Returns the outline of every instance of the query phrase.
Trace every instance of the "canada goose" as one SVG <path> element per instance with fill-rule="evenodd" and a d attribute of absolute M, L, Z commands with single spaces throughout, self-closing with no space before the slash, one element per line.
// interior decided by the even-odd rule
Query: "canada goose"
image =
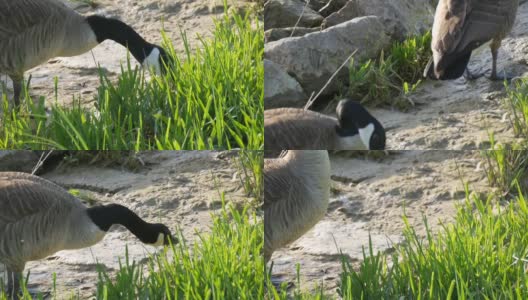
<path fill-rule="evenodd" d="M 266 264 L 270 259 L 272 254 L 275 250 L 295 241 L 314 226 L 319 220 L 323 218 L 327 210 L 330 191 L 330 163 L 327 150 L 290 150 L 283 157 L 272 159 L 265 159 L 264 166 L 264 212 L 265 236 L 264 255 Z"/>
<path fill-rule="evenodd" d="M 473 79 L 479 77 L 470 73 L 467 67 L 472 51 L 491 40 L 492 66 L 490 79 L 496 80 L 505 78 L 497 76 L 496 63 L 498 51 L 502 40 L 512 29 L 520 0 L 440 0 L 436 9 L 432 31 L 432 40 L 431 47 L 433 56 L 425 69 L 424 76 L 433 79 L 447 80 L 459 78 L 466 71 L 468 79 Z"/>
<path fill-rule="evenodd" d="M 349 99 L 344 99 L 339 102 L 336 109 L 337 119 L 317 112 L 294 108 L 282 108 L 267 110 L 264 113 L 265 150 L 283 150 L 292 149 L 299 150 L 303 149 L 347 150 L 383 150 L 385 146 L 385 131 L 382 125 L 360 104 Z"/>
<path fill-rule="evenodd" d="M 87 208 L 82 202 L 54 183 L 36 176 L 24 173 L 10 172 L 0 172 L 0 263 L 6 266 L 8 278 L 7 292 L 16 299 L 20 287 L 19 280 L 25 267 L 26 262 L 44 258 L 61 250 L 79 249 L 91 246 L 101 241 L 107 232 L 113 224 L 123 225 L 144 243 L 156 246 L 167 245 L 172 241 L 176 242 L 170 231 L 165 225 L 147 223 L 126 207 L 115 204 Z"/>
<path fill-rule="evenodd" d="M 160 47 L 147 42 L 128 25 L 118 20 L 96 15 L 84 17 L 68 7 L 58 0 L 0 0 L 0 73 L 6 73 L 13 81 L 15 107 L 19 104 L 24 72 L 47 61 L 51 58 L 61 56 L 66 57 L 80 55 L 90 50 L 105 40 L 110 39 L 128 48 L 132 54 L 144 68 L 153 68 L 159 73 L 168 61 L 167 53 Z"/>

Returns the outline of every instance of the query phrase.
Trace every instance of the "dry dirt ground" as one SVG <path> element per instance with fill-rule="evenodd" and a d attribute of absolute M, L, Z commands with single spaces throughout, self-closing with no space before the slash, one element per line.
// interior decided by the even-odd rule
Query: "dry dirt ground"
<path fill-rule="evenodd" d="M 99 14 L 120 19 L 131 26 L 150 43 L 161 44 L 162 38 L 161 32 L 162 27 L 178 53 L 183 55 L 185 50 L 179 29 L 185 31 L 192 49 L 201 46 L 198 36 L 205 37 L 210 37 L 214 27 L 214 19 L 222 16 L 224 11 L 223 0 L 94 0 L 98 7 L 94 8 L 80 2 L 73 2 L 69 0 L 64 0 L 69 6 L 86 15 Z M 105 41 L 92 50 L 80 56 L 55 58 L 40 66 L 26 72 L 25 79 L 32 75 L 30 94 L 34 99 L 44 95 L 48 104 L 53 103 L 55 98 L 54 77 L 58 77 L 58 103 L 67 105 L 71 104 L 73 96 L 82 97 L 82 103 L 91 106 L 99 84 L 98 66 L 102 67 L 111 79 L 116 79 L 121 70 L 121 63 L 126 65 L 127 49 L 112 41 Z M 12 97 L 12 84 L 7 76 L 0 74 L 0 81 L 6 82 L 9 93 L 8 97 Z M 247 5 L 246 0 L 229 0 L 230 4 L 237 8 Z M 136 66 L 137 62 L 131 57 L 132 66 Z"/>
<path fill-rule="evenodd" d="M 492 82 L 484 77 L 472 82 L 468 82 L 463 78 L 453 81 L 426 81 L 410 99 L 416 103 L 416 107 L 405 113 L 383 109 L 374 110 L 374 115 L 380 119 L 387 129 L 387 148 L 392 149 L 476 149 L 489 148 L 489 139 L 488 132 L 494 132 L 497 140 L 501 142 L 509 142 L 515 140 L 509 119 L 508 111 L 501 103 L 506 95 L 504 86 L 502 82 Z M 511 75 L 518 77 L 523 77 L 527 75 L 528 41 L 528 3 L 522 3 L 519 8 L 514 27 L 510 35 L 503 40 L 502 47 L 499 51 L 498 66 L 499 72 L 505 70 Z M 491 66 L 491 54 L 488 47 L 484 46 L 476 51 L 472 56 L 469 67 L 473 72 L 480 73 L 486 71 L 489 77 Z"/>
<path fill-rule="evenodd" d="M 141 152 L 139 156 L 145 165 L 134 172 L 121 167 L 109 167 L 94 165 L 71 165 L 59 168 L 41 176 L 67 188 L 76 188 L 101 204 L 117 203 L 127 206 L 147 221 L 165 224 L 174 231 L 180 228 L 187 243 L 191 245 L 196 238 L 196 232 L 208 232 L 211 224 L 211 214 L 221 208 L 220 191 L 225 192 L 227 202 L 240 205 L 249 200 L 241 184 L 234 152 L 186 151 Z M 97 278 L 97 263 L 104 265 L 107 271 L 111 273 L 119 268 L 119 259 L 123 259 L 127 246 L 130 259 L 143 263 L 151 255 L 162 249 L 144 245 L 123 227 L 114 225 L 103 241 L 90 248 L 72 251 L 62 251 L 44 260 L 27 263 L 25 274 L 30 270 L 29 288 L 32 293 L 49 293 L 52 289 L 52 275 L 56 272 L 58 299 L 67 298 L 72 295 L 78 295 L 83 299 L 89 298 L 95 293 Z"/>
<path fill-rule="evenodd" d="M 296 282 L 296 264 L 300 263 L 301 289 L 306 291 L 322 285 L 327 293 L 335 296 L 341 269 L 340 260 L 340 250 L 357 266 L 362 259 L 362 247 L 367 247 L 370 232 L 375 253 L 390 251 L 395 243 L 401 241 L 404 224 L 402 218 L 404 208 L 410 222 L 421 235 L 425 232 L 422 215 L 427 216 L 430 226 L 434 229 L 438 229 L 439 220 L 449 222 L 455 214 L 455 204 L 465 199 L 464 182 L 469 183 L 471 190 L 477 192 L 488 192 L 488 185 L 479 151 L 434 151 L 394 151 L 388 155 L 372 158 L 354 155 L 349 152 L 342 152 L 331 155 L 332 175 L 332 194 L 327 215 L 313 229 L 287 248 L 275 252 L 273 258 L 273 282 Z"/>

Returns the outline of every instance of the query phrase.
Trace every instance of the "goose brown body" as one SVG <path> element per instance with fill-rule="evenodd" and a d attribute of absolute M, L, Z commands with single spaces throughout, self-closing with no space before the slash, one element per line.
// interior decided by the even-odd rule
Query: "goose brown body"
<path fill-rule="evenodd" d="M 328 207 L 330 188 L 330 164 L 327 150 L 290 150 L 283 157 L 272 159 L 266 159 L 264 163 L 264 211 L 265 237 L 264 252 L 265 262 L 269 261 L 274 251 L 291 243 L 299 238 L 309 230 L 324 217 Z"/>

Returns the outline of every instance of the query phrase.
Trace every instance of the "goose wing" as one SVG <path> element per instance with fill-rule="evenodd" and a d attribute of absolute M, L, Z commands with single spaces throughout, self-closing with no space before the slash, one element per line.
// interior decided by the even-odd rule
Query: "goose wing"
<path fill-rule="evenodd" d="M 263 208 L 266 209 L 277 203 L 287 201 L 285 200 L 293 196 L 294 187 L 299 186 L 301 183 L 298 178 L 287 168 L 283 168 L 279 165 L 283 164 L 283 159 L 266 159 L 264 163 L 264 204 Z"/>
<path fill-rule="evenodd" d="M 45 24 L 51 20 L 49 19 L 65 19 L 65 15 L 72 11 L 62 3 L 56 0 L 0 0 L 0 43 L 16 37 Z"/>
<path fill-rule="evenodd" d="M 336 119 L 317 112 L 306 110 L 291 108 L 282 108 L 278 109 L 265 110 L 264 117 L 265 150 L 270 150 L 274 151 L 287 149 L 290 150 L 312 150 L 325 149 L 334 144 L 335 129 L 337 125 Z"/>
<path fill-rule="evenodd" d="M 51 209 L 58 204 L 63 207 L 84 206 L 79 200 L 67 192 L 66 190 L 55 184 L 39 177 L 24 173 L 4 172 L 0 172 L 0 228 L 8 224 L 18 222 L 32 216 L 43 213 Z"/>

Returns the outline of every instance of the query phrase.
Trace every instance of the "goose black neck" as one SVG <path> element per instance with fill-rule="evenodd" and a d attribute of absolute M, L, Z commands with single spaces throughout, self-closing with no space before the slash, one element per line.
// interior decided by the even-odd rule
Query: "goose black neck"
<path fill-rule="evenodd" d="M 117 224 L 123 225 L 125 227 L 132 233 L 142 241 L 149 241 L 152 239 L 151 224 L 146 222 L 128 208 L 117 204 L 111 204 L 104 206 L 98 206 L 87 209 L 87 213 L 91 220 L 103 231 L 108 231 L 112 225 Z"/>
<path fill-rule="evenodd" d="M 150 54 L 154 46 L 145 40 L 131 27 L 123 22 L 116 19 L 108 18 L 102 16 L 95 15 L 89 16 L 86 19 L 96 36 L 98 44 L 108 39 L 112 40 L 128 48 L 132 55 L 141 63 L 143 62 L 146 57 Z"/>

